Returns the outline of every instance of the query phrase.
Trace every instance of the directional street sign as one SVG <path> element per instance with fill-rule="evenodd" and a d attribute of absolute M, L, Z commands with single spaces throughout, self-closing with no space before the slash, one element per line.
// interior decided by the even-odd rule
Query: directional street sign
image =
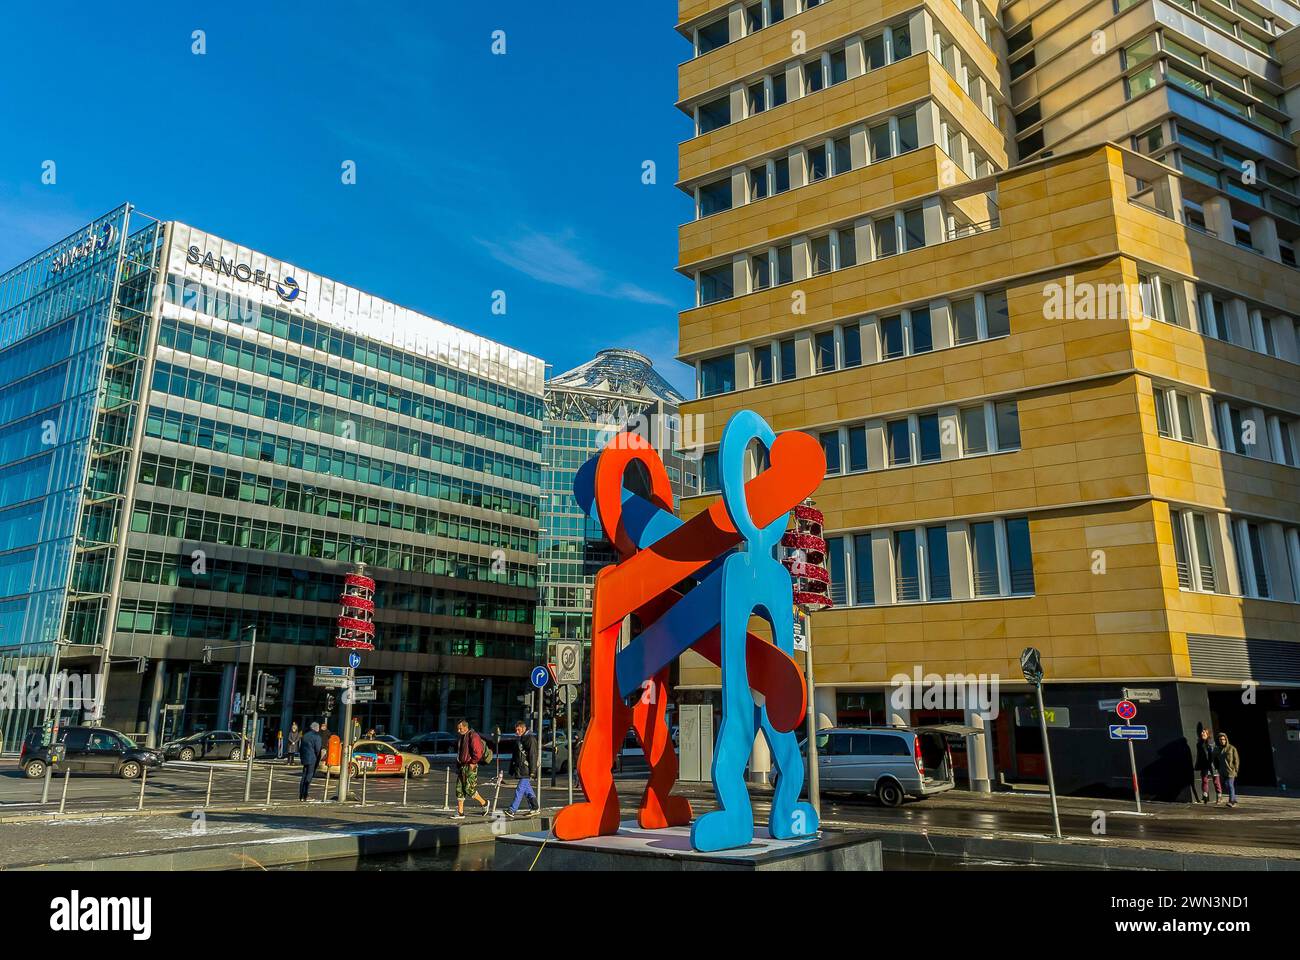
<path fill-rule="evenodd" d="M 1144 725 L 1109 725 L 1109 732 L 1110 740 L 1148 740 L 1148 728 Z"/>
<path fill-rule="evenodd" d="M 532 669 L 530 677 L 533 686 L 540 689 L 545 687 L 549 682 L 550 676 L 550 672 L 546 666 L 540 665 Z"/>
<path fill-rule="evenodd" d="M 354 684 L 356 688 L 373 688 L 374 684 L 374 675 L 369 676 L 358 676 L 354 677 Z"/>
<path fill-rule="evenodd" d="M 314 671 L 313 686 L 335 689 L 347 688 L 350 684 L 352 679 L 352 672 L 351 668 L 339 666 L 316 666 Z"/>
<path fill-rule="evenodd" d="M 1157 688 L 1122 688 L 1122 695 L 1124 699 L 1139 702 L 1149 702 L 1161 700 L 1161 691 Z"/>
<path fill-rule="evenodd" d="M 367 689 L 359 689 L 354 692 L 353 697 L 353 702 L 359 703 L 364 702 L 374 702 L 377 698 L 377 691 L 372 688 Z"/>

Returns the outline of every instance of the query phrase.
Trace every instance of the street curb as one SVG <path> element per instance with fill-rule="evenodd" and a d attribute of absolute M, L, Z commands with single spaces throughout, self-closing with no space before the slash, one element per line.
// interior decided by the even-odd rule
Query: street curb
<path fill-rule="evenodd" d="M 318 861 L 387 855 L 419 850 L 438 850 L 494 841 L 498 836 L 550 827 L 550 817 L 532 820 L 412 827 L 372 828 L 363 832 L 298 840 L 271 839 L 214 847 L 201 847 L 164 853 L 132 854 L 75 860 L 4 866 L 2 871 L 69 871 L 74 872 L 240 870 L 299 865 Z M 319 829 L 327 830 L 336 825 L 328 824 Z"/>
<path fill-rule="evenodd" d="M 300 801 L 273 801 L 269 806 L 263 803 L 243 805 L 214 805 L 193 804 L 176 807 L 154 807 L 141 810 L 133 809 L 92 809 L 70 810 L 60 815 L 56 808 L 45 812 L 0 817 L 0 825 L 31 823 L 63 820 L 188 815 L 198 811 L 208 814 L 281 812 L 292 810 L 309 817 L 314 809 L 329 811 L 344 810 L 420 811 L 422 805 L 410 804 L 405 806 L 389 801 L 371 801 L 363 808 L 356 800 L 350 800 L 345 804 L 333 801 L 304 806 Z M 443 808 L 423 805 L 430 812 L 449 812 Z M 47 806 L 57 806 L 52 802 Z"/>
<path fill-rule="evenodd" d="M 1007 838 L 929 831 L 917 833 L 873 825 L 872 830 L 887 851 L 968 859 L 998 859 L 1029 865 L 1033 864 L 1115 870 L 1186 871 L 1300 871 L 1300 859 L 1246 853 L 1216 854 L 1199 849 L 1182 849 L 1154 846 L 1126 846 L 1068 840 Z"/>

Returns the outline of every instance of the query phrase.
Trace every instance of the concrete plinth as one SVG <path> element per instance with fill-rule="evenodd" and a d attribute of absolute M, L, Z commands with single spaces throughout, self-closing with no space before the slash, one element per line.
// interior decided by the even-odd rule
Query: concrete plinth
<path fill-rule="evenodd" d="M 644 831 L 635 821 L 623 821 L 618 834 L 581 841 L 558 841 L 547 832 L 532 832 L 496 838 L 493 870 L 602 871 L 882 871 L 882 842 L 866 834 L 825 830 L 813 839 L 773 840 L 764 827 L 757 827 L 754 842 L 741 849 L 702 854 L 691 847 L 689 826 Z"/>

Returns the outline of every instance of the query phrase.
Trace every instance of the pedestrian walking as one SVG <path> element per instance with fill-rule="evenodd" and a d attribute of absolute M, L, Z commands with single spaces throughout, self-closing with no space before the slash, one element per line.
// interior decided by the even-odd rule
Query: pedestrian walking
<path fill-rule="evenodd" d="M 1235 782 L 1239 773 L 1240 763 L 1239 753 L 1236 747 L 1231 744 L 1226 733 L 1220 731 L 1217 735 L 1216 767 L 1226 786 L 1229 798 L 1228 807 L 1235 807 L 1238 803 L 1235 790 Z"/>
<path fill-rule="evenodd" d="M 471 797 L 481 805 L 485 817 L 490 811 L 489 803 L 478 793 L 478 768 L 480 763 L 490 762 L 489 752 L 480 735 L 471 728 L 467 720 L 461 719 L 456 728 L 458 736 L 457 753 L 457 764 L 458 772 L 456 789 L 457 811 L 452 819 L 461 820 L 465 819 L 464 810 L 466 799 Z"/>
<path fill-rule="evenodd" d="M 1223 788 L 1216 762 L 1217 747 L 1210 730 L 1202 726 L 1199 730 L 1196 752 L 1196 770 L 1200 773 L 1201 791 L 1201 802 L 1207 805 L 1209 801 L 1209 783 L 1212 776 L 1214 784 L 1216 806 L 1222 801 Z"/>
<path fill-rule="evenodd" d="M 528 732 L 526 723 L 520 720 L 515 723 L 516 744 L 511 764 L 511 775 L 519 779 L 513 800 L 507 812 L 512 819 L 517 816 L 522 800 L 527 799 L 529 810 L 528 817 L 538 813 L 539 806 L 532 782 L 535 778 L 540 778 L 540 759 L 537 737 Z"/>
<path fill-rule="evenodd" d="M 291 725 L 288 737 L 287 758 L 289 766 L 293 764 L 298 755 L 302 738 L 302 732 L 295 720 Z"/>
<path fill-rule="evenodd" d="M 300 785 L 299 797 L 300 801 L 306 801 L 317 767 L 321 760 L 323 749 L 320 734 L 320 727 L 318 723 L 312 722 L 309 731 L 301 738 L 300 757 L 303 769 Z"/>

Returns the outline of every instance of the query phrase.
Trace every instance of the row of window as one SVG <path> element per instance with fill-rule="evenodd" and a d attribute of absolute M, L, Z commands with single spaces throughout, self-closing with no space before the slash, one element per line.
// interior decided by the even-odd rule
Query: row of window
<path fill-rule="evenodd" d="M 1272 309 L 1254 307 L 1237 298 L 1229 297 L 1181 278 L 1164 276 L 1153 272 L 1143 272 L 1139 274 L 1143 313 L 1145 317 L 1180 326 L 1210 337 L 1280 359 L 1300 358 L 1300 321 L 1283 315 L 1268 315 Z M 1189 296 L 1193 304 L 1191 317 L 1185 304 Z"/>
<path fill-rule="evenodd" d="M 146 420 L 146 436 L 231 455 L 391 489 L 535 519 L 538 515 L 537 497 L 523 493 L 353 453 L 336 450 L 231 424 L 151 407 Z"/>
<path fill-rule="evenodd" d="M 1153 386 L 1159 435 L 1166 437 L 1204 445 L 1212 444 L 1224 451 L 1267 460 L 1284 465 L 1300 467 L 1300 420 L 1289 414 L 1249 407 L 1232 400 L 1210 401 L 1212 422 L 1207 424 L 1201 394 L 1174 387 Z"/>
<path fill-rule="evenodd" d="M 1279 18 L 1265 17 L 1235 0 L 1170 0 L 1225 33 L 1269 57 L 1273 56 L 1272 42 L 1257 35 L 1262 32 L 1266 37 L 1285 32 L 1291 26 Z M 1116 13 L 1122 12 L 1142 0 L 1114 0 Z"/>
<path fill-rule="evenodd" d="M 750 203 L 792 189 L 791 159 L 802 165 L 796 186 L 816 182 L 853 171 L 851 133 L 845 131 L 797 148 L 749 167 L 741 203 Z M 868 127 L 866 135 L 866 163 L 875 163 L 917 149 L 919 145 L 917 110 L 912 110 L 904 114 L 884 119 Z M 697 188 L 697 218 L 731 210 L 736 200 L 732 177 L 728 176 Z"/>
<path fill-rule="evenodd" d="M 830 574 L 830 595 L 836 606 L 860 606 L 1033 595 L 1035 584 L 1028 518 L 1010 517 L 964 523 L 958 522 L 829 536 L 827 540 L 827 564 Z"/>
<path fill-rule="evenodd" d="M 741 30 L 737 36 L 731 36 L 729 12 L 714 20 L 696 27 L 694 38 L 695 55 L 700 56 L 734 41 L 753 34 L 789 17 L 822 4 L 825 0 L 759 0 L 746 5 L 741 20 Z"/>
<path fill-rule="evenodd" d="M 365 444 L 522 483 L 538 485 L 542 476 L 540 464 L 440 436 L 419 432 L 410 428 L 356 415 L 350 412 L 193 369 L 158 361 L 154 368 L 152 388 L 155 392 L 202 402 L 206 406 L 213 406 L 330 435 L 341 442 Z"/>
<path fill-rule="evenodd" d="M 435 399 L 426 394 L 410 391 L 347 371 L 246 341 L 236 336 L 165 317 L 159 328 L 159 344 L 178 351 L 385 410 L 532 451 L 541 450 L 541 430 L 524 426 L 516 420 L 505 419 Z"/>
<path fill-rule="evenodd" d="M 1259 98 L 1255 90 L 1246 91 L 1246 80 L 1218 67 L 1212 60 L 1206 68 L 1190 63 L 1187 58 L 1195 54 L 1173 41 L 1165 40 L 1162 48 L 1157 49 L 1154 34 L 1123 50 L 1121 67 L 1126 69 L 1154 58 L 1161 53 L 1165 55 L 1125 78 L 1126 99 L 1133 99 L 1146 93 L 1163 82 L 1169 82 L 1190 93 L 1226 109 L 1239 117 L 1280 137 L 1285 135 L 1284 125 L 1259 107 L 1252 96 Z M 1226 74 L 1230 79 L 1224 79 L 1220 74 Z"/>
<path fill-rule="evenodd" d="M 338 630 L 335 618 L 302 616 L 295 614 L 261 612 L 225 607 L 221 608 L 124 599 L 119 606 L 117 632 L 216 640 L 239 641 L 250 624 L 256 625 L 261 635 L 275 637 L 277 642 L 308 646 L 333 647 Z M 534 642 L 532 637 L 513 637 L 468 630 L 450 632 L 445 628 L 405 623 L 378 623 L 378 639 L 385 651 L 527 660 L 532 659 Z"/>
<path fill-rule="evenodd" d="M 697 105 L 695 109 L 696 136 L 701 135 L 785 104 L 788 100 L 801 98 L 851 79 L 849 75 L 849 48 L 858 42 L 857 37 L 800 63 L 796 71 L 784 66 L 747 82 L 740 115 L 733 115 L 731 91 L 712 100 Z M 911 56 L 913 52 L 909 25 L 904 21 L 862 41 L 865 72 L 870 72 Z M 790 89 L 792 78 L 797 89 Z"/>
<path fill-rule="evenodd" d="M 517 390 L 373 340 L 181 277 L 169 276 L 165 292 L 167 302 L 212 317 L 256 329 L 263 333 L 471 399 L 540 421 L 544 415 L 543 397 Z"/>
<path fill-rule="evenodd" d="M 190 556 L 135 549 L 130 549 L 127 556 L 124 579 L 130 582 L 312 602 L 336 603 L 342 590 L 342 579 L 302 570 L 236 562 L 209 562 L 204 572 L 196 573 Z M 406 611 L 430 615 L 462 617 L 500 622 L 532 623 L 534 602 L 502 597 L 494 597 L 438 588 L 385 582 L 382 577 L 378 580 L 374 598 L 377 607 L 385 611 Z"/>
<path fill-rule="evenodd" d="M 935 349 L 936 337 L 934 314 L 944 301 L 936 301 L 876 317 L 875 322 L 867 324 L 868 335 L 876 339 L 871 345 L 882 361 L 926 353 Z M 999 288 L 948 301 L 945 340 L 955 346 L 1010 335 L 1010 326 L 1006 292 Z M 813 373 L 823 373 L 858 367 L 863 363 L 862 339 L 863 321 L 854 320 L 813 334 Z M 793 337 L 778 339 L 750 347 L 754 387 L 792 380 L 797 376 L 797 340 Z M 700 361 L 697 391 L 701 398 L 737 390 L 736 352 L 732 352 Z"/>
<path fill-rule="evenodd" d="M 856 424 L 818 433 L 826 457 L 827 476 L 941 461 L 943 446 L 950 446 L 955 457 L 968 457 L 994 452 L 1006 452 L 1020 449 L 1020 433 L 1017 401 L 987 401 L 958 409 L 952 419 L 944 420 L 937 411 L 924 412 L 884 421 L 884 463 L 874 462 L 869 452 L 867 424 Z"/>
<path fill-rule="evenodd" d="M 282 522 L 255 520 L 249 517 L 205 511 L 179 505 L 137 501 L 131 519 L 131 532 L 170 537 L 193 543 L 217 544 L 268 552 L 347 562 L 364 562 L 369 566 L 426 573 L 432 575 L 532 588 L 536 585 L 535 566 L 487 556 L 480 556 L 427 547 L 366 538 Z"/>
<path fill-rule="evenodd" d="M 227 470 L 219 466 L 176 459 L 145 452 L 141 457 L 139 480 L 141 484 L 220 498 L 231 501 L 263 504 L 277 509 L 314 515 L 474 543 L 484 543 L 520 551 L 536 552 L 538 535 L 533 531 L 499 524 L 468 516 L 414 506 L 396 501 L 331 490 L 249 472 Z"/>
<path fill-rule="evenodd" d="M 1178 579 L 1181 589 L 1257 598 L 1294 600 L 1300 597 L 1300 528 L 1269 522 L 1178 508 L 1170 510 Z M 1229 559 L 1236 572 L 1235 582 L 1227 573 Z"/>

